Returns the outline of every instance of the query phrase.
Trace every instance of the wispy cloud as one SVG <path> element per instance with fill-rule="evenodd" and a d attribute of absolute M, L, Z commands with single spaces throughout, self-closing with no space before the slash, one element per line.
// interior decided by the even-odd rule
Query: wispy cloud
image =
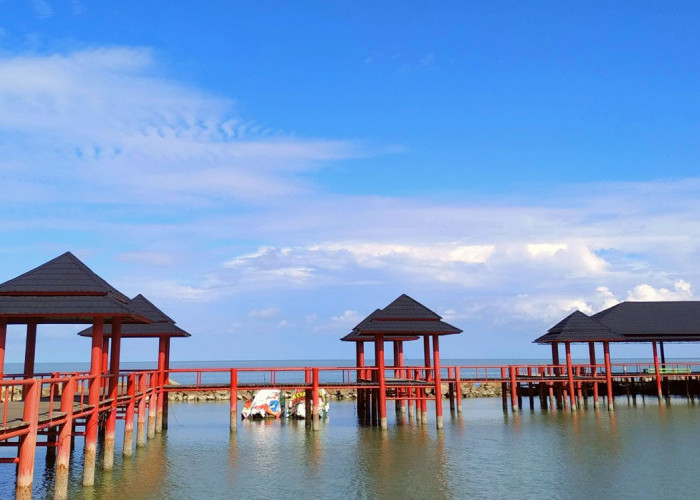
<path fill-rule="evenodd" d="M 47 56 L 31 55 L 0 59 L 0 137 L 4 136 L 0 174 L 9 182 L 34 194 L 38 191 L 48 191 L 49 200 L 71 200 L 80 195 L 87 202 L 121 204 L 161 204 L 219 200 L 255 200 L 304 192 L 308 188 L 293 174 L 318 168 L 319 163 L 370 154 L 360 144 L 348 141 L 298 138 L 236 117 L 234 101 L 208 94 L 170 80 L 161 74 L 152 52 L 143 48 L 110 47 Z"/>

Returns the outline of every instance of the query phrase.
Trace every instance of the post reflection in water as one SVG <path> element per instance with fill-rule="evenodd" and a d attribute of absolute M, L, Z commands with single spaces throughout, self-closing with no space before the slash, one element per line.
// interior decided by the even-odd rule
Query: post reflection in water
<path fill-rule="evenodd" d="M 443 430 L 413 422 L 400 425 L 391 421 L 388 431 L 358 425 L 352 403 L 332 404 L 333 422 L 323 422 L 320 431 L 311 431 L 302 420 L 241 421 L 236 434 L 230 436 L 228 404 L 172 404 L 170 428 L 126 460 L 117 453 L 113 472 L 98 471 L 94 488 L 82 488 L 82 439 L 77 439 L 71 462 L 69 498 L 154 498 L 185 499 L 301 497 L 346 498 L 503 498 L 515 495 L 554 498 L 562 496 L 562 478 L 566 478 L 566 496 L 578 498 L 617 496 L 621 497 L 682 496 L 696 481 L 696 451 L 700 446 L 700 437 L 696 431 L 699 408 L 674 399 L 670 405 L 616 406 L 615 412 L 586 410 L 575 413 L 544 410 L 504 416 L 499 399 L 465 401 L 463 417 L 448 418 Z M 43 454 L 37 462 L 35 493 L 38 499 L 51 497 L 53 473 L 45 467 Z M 12 497 L 14 477 L 8 467 L 0 470 L 0 498 Z"/>

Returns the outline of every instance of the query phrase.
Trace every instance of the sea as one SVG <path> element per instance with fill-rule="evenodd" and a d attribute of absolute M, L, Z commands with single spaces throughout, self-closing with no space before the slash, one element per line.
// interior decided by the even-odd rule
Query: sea
<path fill-rule="evenodd" d="M 322 421 L 320 431 L 315 432 L 297 420 L 240 421 L 237 433 L 230 435 L 228 402 L 169 402 L 169 428 L 127 459 L 116 453 L 114 470 L 106 473 L 97 468 L 95 487 L 82 488 L 82 438 L 76 438 L 76 448 L 71 457 L 70 499 L 259 499 L 302 498 L 357 499 L 438 498 L 491 499 L 514 498 L 552 499 L 631 498 L 697 498 L 700 485 L 697 462 L 700 445 L 700 405 L 679 397 L 660 403 L 654 398 L 630 400 L 618 396 L 614 412 L 589 409 L 575 413 L 526 408 L 518 415 L 503 413 L 500 399 L 463 399 L 463 413 L 451 413 L 445 403 L 444 429 L 437 431 L 432 407 L 426 427 L 395 415 L 389 403 L 389 431 L 358 425 L 354 401 L 332 401 L 328 418 Z M 298 361 L 232 361 L 173 363 L 174 367 L 197 366 L 351 366 L 352 360 Z M 45 448 L 38 448 L 35 467 L 34 498 L 52 498 L 53 467 L 47 465 Z M 14 497 L 14 465 L 0 463 L 0 499 Z M 37 372 L 87 369 L 81 364 L 37 365 Z M 444 364 L 499 364 L 510 360 L 443 360 Z M 12 449 L 1 448 L 0 456 L 12 456 Z M 120 440 L 124 421 L 118 421 L 117 436 Z M 126 368 L 146 368 L 150 365 L 134 363 Z M 9 363 L 6 372 L 15 368 Z"/>

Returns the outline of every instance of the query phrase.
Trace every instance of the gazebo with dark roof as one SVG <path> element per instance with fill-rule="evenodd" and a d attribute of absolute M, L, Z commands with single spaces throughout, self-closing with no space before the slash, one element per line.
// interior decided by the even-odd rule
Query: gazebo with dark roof
<path fill-rule="evenodd" d="M 375 363 L 379 388 L 379 415 L 380 425 L 383 429 L 387 429 L 386 406 L 386 388 L 384 354 L 384 340 L 420 337 L 424 338 L 425 369 L 432 368 L 436 397 L 436 423 L 438 428 L 442 428 L 442 409 L 439 346 L 439 336 L 462 333 L 461 330 L 443 321 L 440 316 L 406 294 L 402 294 L 385 308 L 376 310 L 355 327 L 351 335 L 374 339 L 375 349 Z M 433 341 L 431 362 L 430 337 Z M 354 340 L 346 336 L 343 340 Z"/>
<path fill-rule="evenodd" d="M 167 315 L 141 294 L 130 300 L 131 309 L 152 322 L 148 324 L 130 324 L 122 326 L 120 338 L 159 338 L 158 365 L 158 371 L 162 380 L 162 386 L 166 381 L 166 374 L 169 370 L 170 352 L 170 339 L 190 337 L 190 334 L 176 325 L 174 320 Z M 152 425 L 148 423 L 153 432 L 159 432 L 163 428 L 167 428 L 167 403 L 162 390 L 158 395 L 156 418 Z M 113 337 L 111 325 L 105 325 L 103 333 L 106 340 Z M 92 328 L 88 328 L 79 332 L 79 336 L 88 337 L 92 336 Z M 116 339 L 112 338 L 112 349 L 119 349 L 119 345 L 115 344 Z"/>
<path fill-rule="evenodd" d="M 88 402 L 93 408 L 97 407 L 100 398 L 102 364 L 103 330 L 105 324 L 110 324 L 114 335 L 118 337 L 122 324 L 151 322 L 130 307 L 128 298 L 96 274 L 69 251 L 38 267 L 0 284 L 0 371 L 4 363 L 7 324 L 27 324 L 27 332 L 24 369 L 25 378 L 31 378 L 34 374 L 34 359 L 36 344 L 37 324 L 60 323 L 74 324 L 79 323 L 93 323 L 90 373 L 91 377 Z M 86 424 L 83 484 L 92 485 L 94 481 L 98 419 L 98 411 L 93 411 Z M 119 351 L 114 349 L 111 360 L 112 374 L 110 381 L 110 394 L 116 394 L 118 379 Z M 109 419 L 116 420 L 116 399 Z M 106 446 L 105 468 L 109 467 L 109 454 Z M 113 445 L 113 432 L 110 440 Z"/>
<path fill-rule="evenodd" d="M 629 343 L 651 342 L 654 362 L 654 368 L 659 398 L 662 396 L 661 371 L 665 362 L 663 342 L 700 342 L 700 301 L 664 301 L 660 302 L 623 302 L 590 316 L 578 311 L 574 312 L 552 328 L 544 335 L 533 341 L 542 344 L 552 344 L 553 364 L 559 365 L 558 343 L 564 342 L 567 355 L 567 372 L 570 373 L 570 343 L 588 343 L 591 361 L 591 365 L 595 368 L 595 342 L 603 342 L 606 368 L 606 379 L 610 380 L 609 342 Z M 608 381 L 608 407 L 612 409 L 611 383 Z M 661 351 L 661 361 L 657 352 L 657 341 Z M 572 409 L 574 400 L 572 396 Z"/>

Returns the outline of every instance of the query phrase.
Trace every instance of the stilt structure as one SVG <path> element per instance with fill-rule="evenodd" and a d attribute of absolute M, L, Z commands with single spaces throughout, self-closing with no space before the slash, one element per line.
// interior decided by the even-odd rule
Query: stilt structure
<path fill-rule="evenodd" d="M 93 324 L 88 404 L 91 410 L 81 412 L 86 420 L 83 483 L 88 486 L 93 485 L 96 451 L 100 394 L 102 389 L 103 359 L 103 346 L 102 329 L 104 324 L 121 323 L 149 323 L 147 319 L 130 309 L 128 298 L 97 275 L 71 253 L 66 253 L 44 264 L 0 285 L 0 339 L 4 356 L 5 324 L 27 324 L 27 332 L 24 369 L 25 377 L 30 378 L 34 373 L 34 360 L 38 324 Z M 33 480 L 33 457 L 23 452 L 25 440 L 36 440 L 36 436 L 25 435 L 20 440 L 17 491 L 18 496 L 31 495 Z M 66 475 L 68 466 L 63 449 L 57 465 L 61 468 L 61 475 Z M 63 428 L 60 433 L 63 443 L 70 440 Z M 26 385 L 25 397 L 29 397 L 30 386 Z M 57 497 L 65 496 L 63 492 L 58 492 Z M 27 464 L 31 458 L 32 466 Z"/>
<path fill-rule="evenodd" d="M 132 324 L 121 326 L 118 330 L 107 324 L 102 331 L 105 339 L 112 339 L 112 377 L 114 377 L 115 355 L 118 365 L 119 353 L 119 339 L 132 338 L 157 338 L 159 342 L 157 357 L 157 373 L 155 383 L 154 406 L 149 406 L 151 434 L 158 433 L 168 426 L 164 411 L 167 403 L 167 396 L 164 389 L 168 381 L 170 339 L 190 337 L 190 334 L 176 325 L 174 320 L 168 316 L 140 293 L 129 302 L 130 308 L 136 313 L 149 320 L 150 324 Z M 78 336 L 89 337 L 93 336 L 93 328 L 88 328 L 79 332 Z M 106 446 L 105 451 L 105 469 L 108 470 L 109 456 L 110 451 Z M 108 418 L 107 433 L 107 440 L 113 430 Z M 116 406 L 113 413 L 116 417 Z"/>
<path fill-rule="evenodd" d="M 461 330 L 443 321 L 440 316 L 404 293 L 383 309 L 375 311 L 353 329 L 353 333 L 365 337 L 373 337 L 375 345 L 375 362 L 376 386 L 373 390 L 373 398 L 378 406 L 378 423 L 382 429 L 387 429 L 386 404 L 388 392 L 394 400 L 398 396 L 401 384 L 391 378 L 387 385 L 386 368 L 384 361 L 384 340 L 399 340 L 409 337 L 424 337 L 424 366 L 420 367 L 424 374 L 421 380 L 416 381 L 416 392 L 421 396 L 416 398 L 417 409 L 420 405 L 423 422 L 428 417 L 425 413 L 428 390 L 432 390 L 435 400 L 436 424 L 439 429 L 443 427 L 442 402 L 442 380 L 439 351 L 439 337 L 443 335 L 460 334 Z"/>

